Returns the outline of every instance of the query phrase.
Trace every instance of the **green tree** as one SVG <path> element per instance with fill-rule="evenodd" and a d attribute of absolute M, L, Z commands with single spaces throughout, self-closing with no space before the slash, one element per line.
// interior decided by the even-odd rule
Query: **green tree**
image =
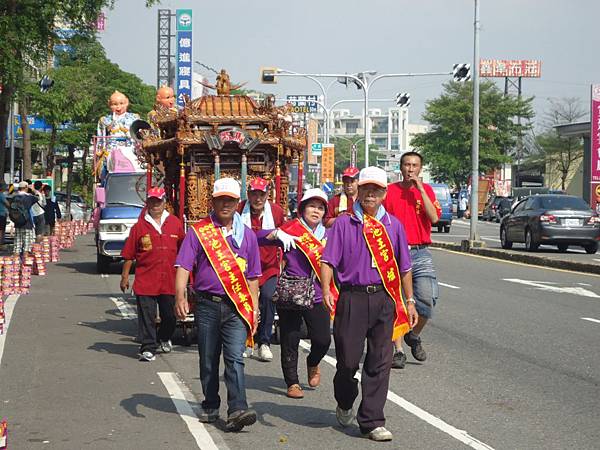
<path fill-rule="evenodd" d="M 473 82 L 465 83 L 449 82 L 444 85 L 444 91 L 440 97 L 427 102 L 423 117 L 430 125 L 429 131 L 414 137 L 411 142 L 412 146 L 422 154 L 435 180 L 439 182 L 449 181 L 457 186 L 467 182 L 471 172 L 472 121 L 473 113 Z M 507 150 L 514 147 L 526 131 L 530 129 L 529 120 L 535 116 L 531 105 L 533 98 L 524 99 L 511 96 L 504 96 L 493 82 L 485 81 L 480 84 L 480 131 L 479 162 L 480 172 L 485 173 L 511 160 Z M 520 117 L 525 124 L 518 124 L 516 117 Z"/>
<path fill-rule="evenodd" d="M 350 165 L 351 159 L 352 146 L 355 145 L 357 154 L 357 167 L 361 168 L 365 166 L 365 151 L 364 138 L 357 135 L 349 138 L 343 138 L 332 136 L 331 141 L 335 146 L 335 158 L 334 162 L 336 175 L 341 175 L 344 169 Z M 377 159 L 380 153 L 377 146 L 372 144 L 369 148 L 369 165 L 373 166 L 377 165 Z"/>

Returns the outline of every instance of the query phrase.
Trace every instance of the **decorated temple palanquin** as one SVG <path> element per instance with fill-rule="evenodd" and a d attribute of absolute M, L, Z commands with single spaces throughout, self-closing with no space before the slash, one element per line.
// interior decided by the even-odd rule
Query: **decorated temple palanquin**
<path fill-rule="evenodd" d="M 271 198 L 287 210 L 290 165 L 294 162 L 301 168 L 306 142 L 306 129 L 292 126 L 289 106 L 274 107 L 274 97 L 269 97 L 259 104 L 249 97 L 242 95 L 208 95 L 188 102 L 179 110 L 158 107 L 151 117 L 151 128 L 142 131 L 140 157 L 162 181 L 167 192 L 169 209 L 178 215 L 185 214 L 188 221 L 194 222 L 207 215 L 210 209 L 210 201 L 214 180 L 223 177 L 232 177 L 240 180 L 243 196 L 249 182 L 255 177 L 260 176 L 272 182 Z"/>

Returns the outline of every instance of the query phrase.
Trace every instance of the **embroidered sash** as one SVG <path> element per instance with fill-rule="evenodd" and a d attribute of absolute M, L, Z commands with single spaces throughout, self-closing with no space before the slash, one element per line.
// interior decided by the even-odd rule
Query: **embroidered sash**
<path fill-rule="evenodd" d="M 252 331 L 254 323 L 254 311 L 252 299 L 248 284 L 239 263 L 227 241 L 219 229 L 214 225 L 209 217 L 192 226 L 207 257 L 226 293 L 232 300 L 238 312 L 242 319 L 248 327 L 246 344 L 249 348 L 253 346 L 253 340 Z"/>
<path fill-rule="evenodd" d="M 321 259 L 324 249 L 323 244 L 301 223 L 299 219 L 294 220 L 289 222 L 280 227 L 284 232 L 299 238 L 296 242 L 296 245 L 308 260 L 319 282 L 321 281 L 320 266 Z M 339 294 L 337 287 L 333 279 L 330 281 L 330 291 L 334 298 L 334 302 L 338 300 Z"/>
<path fill-rule="evenodd" d="M 402 294 L 400 274 L 396 260 L 394 256 L 393 247 L 390 238 L 384 225 L 376 219 L 364 213 L 363 220 L 363 234 L 372 257 L 385 289 L 388 294 L 395 303 L 395 319 L 392 339 L 395 340 L 407 333 L 410 329 L 409 322 Z"/>

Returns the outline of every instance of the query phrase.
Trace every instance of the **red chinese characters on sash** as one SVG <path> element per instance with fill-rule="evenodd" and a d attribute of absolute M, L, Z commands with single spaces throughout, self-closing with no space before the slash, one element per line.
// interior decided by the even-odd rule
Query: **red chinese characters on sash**
<path fill-rule="evenodd" d="M 319 282 L 321 281 L 320 266 L 322 256 L 324 248 L 323 244 L 314 236 L 310 230 L 305 227 L 299 219 L 295 219 L 295 220 L 288 222 L 281 227 L 281 230 L 291 235 L 300 238 L 296 241 L 296 245 L 308 260 Z M 330 291 L 335 303 L 339 296 L 339 292 L 332 278 L 330 285 Z"/>
<path fill-rule="evenodd" d="M 238 312 L 247 326 L 248 332 L 246 344 L 251 348 L 253 345 L 253 340 L 252 331 L 254 324 L 254 311 L 252 297 L 246 279 L 234 253 L 220 230 L 216 228 L 209 217 L 192 226 L 207 257 L 226 293 L 232 300 Z"/>
<path fill-rule="evenodd" d="M 384 225 L 376 219 L 368 215 L 364 214 L 363 225 L 363 234 L 372 257 L 385 289 L 394 302 L 396 312 L 392 339 L 395 340 L 407 333 L 410 329 L 409 322 L 402 294 L 400 274 L 390 238 Z"/>

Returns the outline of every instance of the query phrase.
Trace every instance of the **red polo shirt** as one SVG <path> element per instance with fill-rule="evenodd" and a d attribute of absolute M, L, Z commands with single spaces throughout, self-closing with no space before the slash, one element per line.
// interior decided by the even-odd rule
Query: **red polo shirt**
<path fill-rule="evenodd" d="M 324 217 L 323 222 L 327 227 L 331 227 L 334 222 L 328 223 L 333 219 L 337 217 L 342 214 L 352 214 L 354 201 L 352 197 L 347 196 L 347 206 L 346 210 L 342 211 L 339 210 L 341 194 L 337 194 L 331 198 L 328 202 L 327 207 L 327 211 Z"/>
<path fill-rule="evenodd" d="M 408 245 L 416 245 L 431 244 L 431 232 L 432 224 L 428 216 L 427 216 L 420 191 L 412 185 L 408 188 L 403 187 L 401 181 L 388 185 L 387 195 L 384 200 L 383 205 L 388 212 L 398 218 L 403 225 L 407 236 Z M 441 215 L 441 208 L 436 198 L 432 188 L 427 184 L 423 183 L 425 191 L 436 208 L 438 219 Z"/>
<path fill-rule="evenodd" d="M 262 274 L 262 275 L 259 279 L 259 285 L 262 286 L 270 277 L 279 276 L 282 257 L 282 251 L 279 247 L 273 246 L 259 246 Z M 276 228 L 281 226 L 285 219 L 285 215 L 283 209 L 275 203 L 269 202 L 270 204 L 274 222 Z M 254 214 L 251 211 L 251 221 L 252 229 L 255 233 L 260 230 L 262 230 L 262 215 Z M 246 201 L 241 201 L 238 210 L 240 213 L 243 211 Z"/>
<path fill-rule="evenodd" d="M 135 278 L 133 290 L 136 295 L 154 296 L 161 295 L 175 295 L 175 265 L 178 249 L 185 236 L 181 221 L 170 213 L 163 222 L 160 233 L 142 214 L 131 230 L 120 255 L 126 260 L 136 260 Z"/>

